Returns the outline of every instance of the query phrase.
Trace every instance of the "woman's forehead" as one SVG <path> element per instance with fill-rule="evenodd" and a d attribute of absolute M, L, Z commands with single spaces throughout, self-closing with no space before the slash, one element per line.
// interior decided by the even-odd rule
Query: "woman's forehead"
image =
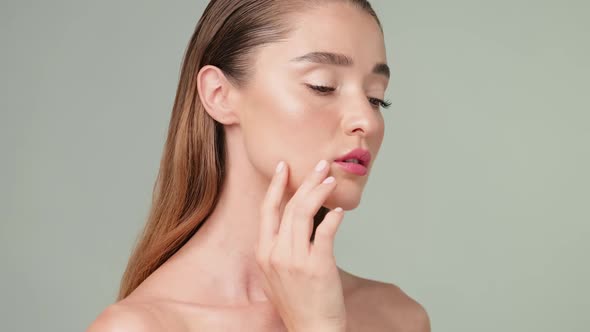
<path fill-rule="evenodd" d="M 324 51 L 340 54 L 346 54 L 357 61 L 366 56 L 370 57 L 371 61 L 382 62 L 386 61 L 384 38 L 378 23 L 374 18 L 363 10 L 352 6 L 335 3 L 330 6 L 321 6 L 316 10 L 304 12 L 296 15 L 293 21 L 293 29 L 282 45 L 276 49 L 291 58 L 301 56 L 306 53 Z"/>
<path fill-rule="evenodd" d="M 300 21 L 286 38 L 280 41 L 264 45 L 260 51 L 258 59 L 262 65 L 274 63 L 282 65 L 295 62 L 321 62 L 347 65 L 348 64 L 361 64 L 365 62 L 374 64 L 387 62 L 383 36 L 378 25 L 374 19 L 356 8 L 359 16 L 365 15 L 369 17 L 362 23 L 362 19 L 357 19 L 364 26 L 348 24 L 344 20 L 331 17 L 331 21 L 338 20 L 344 21 L 337 24 L 324 24 L 330 22 L 317 23 L 313 20 Z"/>

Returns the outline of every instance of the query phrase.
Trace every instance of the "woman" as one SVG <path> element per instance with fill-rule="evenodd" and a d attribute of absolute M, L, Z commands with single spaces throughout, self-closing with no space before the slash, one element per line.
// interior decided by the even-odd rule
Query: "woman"
<path fill-rule="evenodd" d="M 148 223 L 130 260 L 122 282 L 118 301 L 101 313 L 88 330 L 97 331 L 429 331 L 429 321 L 424 309 L 395 285 L 357 277 L 337 267 L 333 254 L 333 241 L 344 212 L 358 206 L 367 178 L 383 139 L 384 123 L 381 108 L 389 105 L 382 99 L 388 84 L 389 74 L 381 25 L 369 3 L 363 0 L 320 1 L 266 0 L 212 0 L 198 23 L 186 52 Z"/>

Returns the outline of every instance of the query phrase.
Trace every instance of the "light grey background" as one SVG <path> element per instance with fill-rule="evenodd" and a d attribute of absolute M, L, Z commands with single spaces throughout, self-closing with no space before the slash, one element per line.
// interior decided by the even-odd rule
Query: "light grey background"
<path fill-rule="evenodd" d="M 386 136 L 360 207 L 348 213 L 339 231 L 336 247 L 339 265 L 364 277 L 395 283 L 425 306 L 431 317 L 433 331 L 588 331 L 590 302 L 589 234 L 590 104 L 589 100 L 590 10 L 589 1 L 436 1 L 372 1 L 384 24 L 392 81 L 387 96 L 394 104 L 386 111 Z M 1 149 L 0 202 L 0 331 L 81 331 L 114 299 L 131 247 L 146 217 L 175 92 L 182 55 L 206 1 L 2 1 L 0 4 L 0 145 Z"/>

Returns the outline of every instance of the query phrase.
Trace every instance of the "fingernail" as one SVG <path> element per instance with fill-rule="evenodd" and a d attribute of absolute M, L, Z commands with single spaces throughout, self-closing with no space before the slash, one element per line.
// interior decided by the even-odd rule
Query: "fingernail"
<path fill-rule="evenodd" d="M 327 161 L 325 160 L 321 160 L 317 165 L 315 169 L 318 172 L 322 171 L 326 166 L 327 165 Z"/>
<path fill-rule="evenodd" d="M 327 184 L 328 183 L 334 182 L 335 178 L 332 176 L 331 176 L 327 178 L 322 182 L 325 183 Z"/>
<path fill-rule="evenodd" d="M 284 167 L 284 161 L 280 161 L 276 168 L 276 173 L 279 173 Z"/>
<path fill-rule="evenodd" d="M 344 210 L 340 207 L 338 207 L 333 210 L 337 212 L 341 212 Z"/>

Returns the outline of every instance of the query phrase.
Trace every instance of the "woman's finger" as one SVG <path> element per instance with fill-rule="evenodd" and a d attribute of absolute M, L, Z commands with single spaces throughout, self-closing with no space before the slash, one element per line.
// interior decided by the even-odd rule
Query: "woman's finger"
<path fill-rule="evenodd" d="M 260 208 L 261 216 L 259 231 L 258 248 L 267 254 L 270 249 L 279 229 L 281 220 L 280 215 L 280 207 L 284 194 L 289 171 L 286 162 L 281 161 L 277 166 L 270 184 Z"/>
<path fill-rule="evenodd" d="M 309 257 L 310 251 L 310 240 L 313 229 L 313 219 L 315 215 L 325 202 L 330 194 L 333 192 L 337 184 L 334 177 L 330 176 L 314 188 L 308 195 L 306 201 L 302 203 L 301 210 L 304 214 L 295 217 L 292 226 L 292 247 L 294 260 L 298 261 L 305 260 Z"/>
<path fill-rule="evenodd" d="M 332 257 L 334 254 L 334 242 L 336 233 L 344 217 L 344 211 L 339 207 L 328 212 L 317 228 L 315 234 L 314 241 L 311 245 L 311 252 L 310 254 L 313 260 L 320 263 L 325 261 L 326 257 Z"/>
<path fill-rule="evenodd" d="M 311 172 L 306 177 L 293 196 L 286 205 L 283 214 L 281 223 L 278 231 L 277 240 L 279 243 L 278 247 L 282 250 L 288 250 L 292 252 L 293 248 L 292 239 L 292 227 L 293 223 L 298 222 L 312 223 L 313 215 L 315 213 L 306 208 L 306 202 L 308 199 L 309 192 L 319 185 L 325 178 L 329 170 L 329 163 L 325 160 L 321 160 Z M 285 255 L 291 257 L 291 252 Z"/>

